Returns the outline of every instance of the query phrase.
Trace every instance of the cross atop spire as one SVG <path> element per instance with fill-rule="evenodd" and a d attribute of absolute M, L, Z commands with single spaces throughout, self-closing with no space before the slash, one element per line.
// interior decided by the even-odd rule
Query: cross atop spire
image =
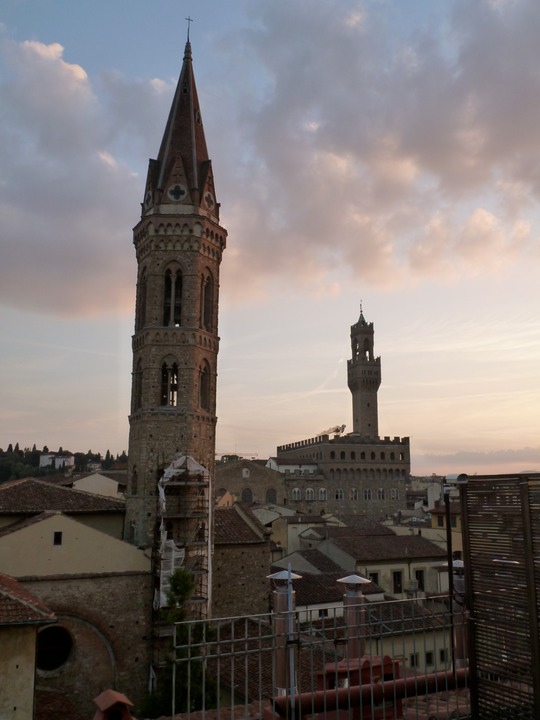
<path fill-rule="evenodd" d="M 185 18 L 188 23 L 187 36 L 187 41 L 189 44 L 190 40 L 190 25 L 193 21 L 193 19 L 189 16 Z"/>

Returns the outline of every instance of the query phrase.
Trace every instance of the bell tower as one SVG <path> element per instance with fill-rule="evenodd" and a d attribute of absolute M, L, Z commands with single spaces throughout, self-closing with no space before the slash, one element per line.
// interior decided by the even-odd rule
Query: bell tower
<path fill-rule="evenodd" d="M 164 472 L 179 455 L 190 457 L 209 471 L 210 487 L 213 480 L 215 448 L 217 359 L 219 342 L 218 331 L 219 269 L 228 234 L 220 224 L 211 162 L 209 158 L 193 70 L 191 46 L 188 36 L 181 71 L 157 159 L 150 160 L 140 219 L 134 229 L 134 243 L 138 267 L 134 334 L 132 340 L 133 359 L 125 538 L 140 547 L 156 546 L 158 534 L 158 483 Z"/>
<path fill-rule="evenodd" d="M 378 406 L 377 393 L 381 383 L 381 368 L 380 357 L 374 357 L 374 330 L 373 323 L 367 323 L 361 307 L 359 320 L 352 326 L 350 335 L 351 339 L 352 359 L 348 361 L 348 386 L 352 394 L 353 408 L 353 432 L 368 438 L 378 438 Z"/>

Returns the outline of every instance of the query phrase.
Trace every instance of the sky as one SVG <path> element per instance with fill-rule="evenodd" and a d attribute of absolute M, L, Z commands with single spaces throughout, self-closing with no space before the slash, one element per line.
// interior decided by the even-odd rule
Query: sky
<path fill-rule="evenodd" d="M 181 65 L 189 16 L 196 81 L 228 246 L 221 265 L 217 452 L 262 458 L 275 454 L 277 445 L 309 438 L 339 423 L 352 431 L 352 405 L 346 377 L 351 328 L 362 312 L 375 328 L 375 352 L 382 357 L 382 383 L 379 393 L 379 435 L 410 436 L 413 475 L 540 470 L 540 42 L 540 3 L 536 0 L 186 0 L 92 0 L 3 0 L 0 12 L 0 448 L 10 444 L 119 453 L 127 448 L 136 269 L 131 230 L 139 219 L 148 159 L 156 156 Z"/>

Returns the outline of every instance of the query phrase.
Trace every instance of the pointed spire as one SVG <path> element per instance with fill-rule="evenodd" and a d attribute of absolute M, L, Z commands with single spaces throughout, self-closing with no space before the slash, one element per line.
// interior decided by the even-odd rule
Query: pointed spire
<path fill-rule="evenodd" d="M 157 161 L 151 159 L 146 187 L 143 213 L 151 212 L 154 205 L 170 204 L 176 206 L 177 213 L 193 212 L 193 206 L 200 207 L 218 218 L 218 206 L 216 202 L 211 164 L 208 153 L 193 70 L 191 45 L 188 26 L 188 37 L 185 47 L 182 67 L 160 148 Z"/>
<path fill-rule="evenodd" d="M 363 325 L 367 325 L 363 312 L 363 304 L 361 299 L 360 301 L 360 314 L 359 319 L 356 324 L 355 326 Z"/>

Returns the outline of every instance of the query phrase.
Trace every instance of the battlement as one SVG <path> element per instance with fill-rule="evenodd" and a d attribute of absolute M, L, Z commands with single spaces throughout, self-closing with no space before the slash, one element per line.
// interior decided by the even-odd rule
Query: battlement
<path fill-rule="evenodd" d="M 350 433 L 346 435 L 335 435 L 331 438 L 327 433 L 316 437 L 282 445 L 277 447 L 277 455 L 301 449 L 328 444 L 349 445 L 353 444 L 366 446 L 381 445 L 404 446 L 408 447 L 410 443 L 410 438 L 395 436 L 392 438 L 389 436 L 371 438 L 363 436 L 358 433 Z"/>

